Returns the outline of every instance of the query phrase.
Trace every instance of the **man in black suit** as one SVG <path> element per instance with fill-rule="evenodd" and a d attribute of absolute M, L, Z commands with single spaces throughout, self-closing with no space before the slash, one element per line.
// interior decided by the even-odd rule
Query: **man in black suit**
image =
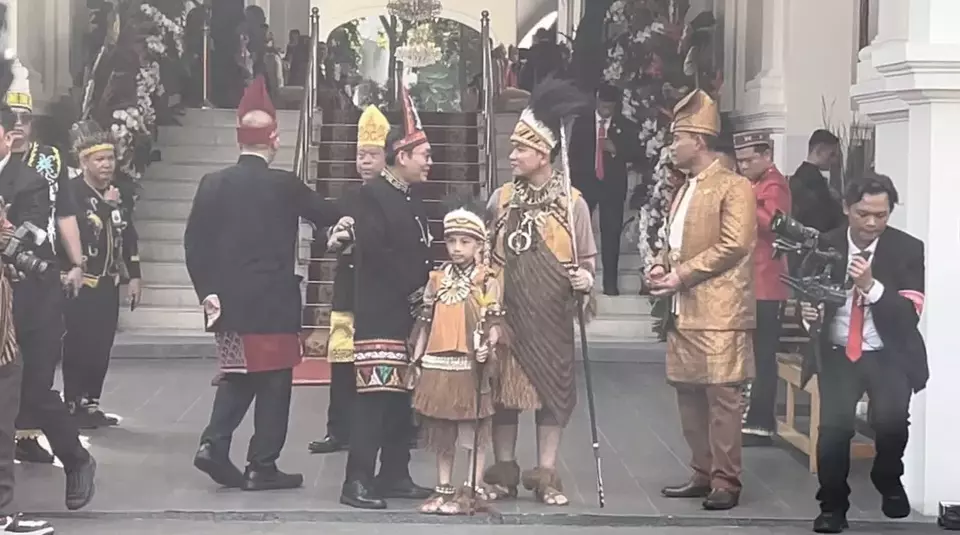
<path fill-rule="evenodd" d="M 592 213 L 599 204 L 600 210 L 601 257 L 603 269 L 603 286 L 605 295 L 619 295 L 618 276 L 620 245 L 627 189 L 627 165 L 632 154 L 642 153 L 634 127 L 620 113 L 622 91 L 615 86 L 604 85 L 598 90 L 595 114 L 580 116 L 575 122 L 571 136 L 570 151 L 571 176 L 574 186 L 580 190 Z"/>
<path fill-rule="evenodd" d="M 821 172 L 830 170 L 840 158 L 840 142 L 837 136 L 825 129 L 819 129 L 813 132 L 808 142 L 808 157 L 796 170 L 789 180 L 792 202 L 791 216 L 802 224 L 816 229 L 821 232 L 828 232 L 844 224 L 841 202 L 831 189 L 828 181 Z"/>
<path fill-rule="evenodd" d="M 889 177 L 876 174 L 850 182 L 844 195 L 844 209 L 849 225 L 823 235 L 821 244 L 834 248 L 844 256 L 843 264 L 834 269 L 834 283 L 844 283 L 849 288 L 847 302 L 843 307 L 827 306 L 818 309 L 807 303 L 802 304 L 805 323 L 823 319 L 819 362 L 805 361 L 805 379 L 814 372 L 818 373 L 821 404 L 820 434 L 817 448 L 820 514 L 814 523 L 814 531 L 820 533 L 840 533 L 846 528 L 850 489 L 847 480 L 850 464 L 850 443 L 855 433 L 856 406 L 865 391 L 869 397 L 869 422 L 875 433 L 876 454 L 870 478 L 882 497 L 882 512 L 890 518 L 903 518 L 910 514 L 911 508 L 901 480 L 904 468 L 902 458 L 908 439 L 909 407 L 912 394 L 925 388 L 929 375 L 925 345 L 918 327 L 924 300 L 924 244 L 901 230 L 887 226 L 888 219 L 898 200 L 898 193 Z"/>

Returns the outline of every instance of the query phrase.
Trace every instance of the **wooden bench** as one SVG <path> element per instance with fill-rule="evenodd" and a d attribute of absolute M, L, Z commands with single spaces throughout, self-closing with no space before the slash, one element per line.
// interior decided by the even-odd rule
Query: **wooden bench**
<path fill-rule="evenodd" d="M 783 327 L 781 339 L 781 352 L 777 354 L 778 368 L 778 377 L 786 383 L 786 413 L 783 419 L 777 416 L 777 434 L 789 443 L 808 456 L 810 473 L 818 472 L 816 449 L 819 436 L 820 416 L 820 402 L 817 376 L 812 377 L 805 387 L 801 389 L 801 357 L 796 351 L 796 347 L 809 341 L 800 327 L 795 305 L 789 302 L 783 313 Z M 798 429 L 796 420 L 797 394 L 801 390 L 810 395 L 809 433 L 805 434 Z M 873 442 L 863 442 L 858 435 L 851 445 L 851 459 L 868 459 L 876 456 Z"/>

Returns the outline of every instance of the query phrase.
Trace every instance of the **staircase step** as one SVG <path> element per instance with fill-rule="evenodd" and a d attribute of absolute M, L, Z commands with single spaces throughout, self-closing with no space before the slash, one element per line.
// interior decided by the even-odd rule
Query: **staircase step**
<path fill-rule="evenodd" d="M 198 162 L 214 164 L 224 167 L 237 163 L 240 153 L 239 148 L 235 145 L 193 145 L 180 145 L 161 148 L 162 162 Z M 285 145 L 280 148 L 275 159 L 280 165 L 284 162 L 293 162 L 295 151 L 293 145 Z"/>
<path fill-rule="evenodd" d="M 652 306 L 648 296 L 632 295 L 609 296 L 601 294 L 596 295 L 598 315 L 602 317 L 613 316 L 649 316 Z"/>
<path fill-rule="evenodd" d="M 140 240 L 151 241 L 149 240 L 178 241 L 182 243 L 183 237 L 186 227 L 186 221 L 176 221 L 148 220 L 145 219 L 136 221 L 137 230 Z"/>
<path fill-rule="evenodd" d="M 185 263 L 185 253 L 182 240 L 141 240 L 139 243 L 139 251 L 142 262 L 181 263 Z"/>
<path fill-rule="evenodd" d="M 140 181 L 141 189 L 137 209 L 137 218 L 140 218 L 139 211 L 139 206 L 148 202 L 169 200 L 192 202 L 195 196 L 199 181 L 179 180 L 166 180 L 154 178 L 145 178 Z"/>
<path fill-rule="evenodd" d="M 479 124 L 479 112 L 442 112 L 420 111 L 418 115 L 421 122 L 424 126 L 435 126 L 439 125 L 456 126 L 475 126 Z M 322 119 L 323 124 L 343 124 L 356 125 L 362 112 L 358 110 L 331 110 L 323 112 Z M 399 111 L 385 111 L 385 115 L 392 125 L 401 124 L 403 119 Z"/>
<path fill-rule="evenodd" d="M 609 342 L 616 341 L 653 341 L 657 339 L 653 328 L 656 320 L 649 316 L 599 316 L 593 319 L 587 326 L 587 332 L 588 340 Z"/>
<path fill-rule="evenodd" d="M 196 109 L 191 109 L 184 115 L 177 118 L 183 127 L 213 127 L 233 129 L 235 133 L 237 122 L 236 109 L 212 109 L 208 110 Z M 296 133 L 299 121 L 299 110 L 278 110 L 277 115 L 278 126 L 281 131 Z"/>
<path fill-rule="evenodd" d="M 149 285 L 153 284 L 160 285 L 187 286 L 192 285 L 186 266 L 182 263 L 166 262 L 141 262 L 142 275 L 144 283 Z"/>
<path fill-rule="evenodd" d="M 192 286 L 154 284 L 147 280 L 143 288 L 143 293 L 140 306 L 147 307 L 199 308 L 197 296 Z"/>
<path fill-rule="evenodd" d="M 193 331 L 203 333 L 204 314 L 198 306 L 184 307 L 142 306 L 131 312 L 128 307 L 120 307 L 119 330 L 125 332 L 148 330 L 157 331 Z"/>
<path fill-rule="evenodd" d="M 137 203 L 135 212 L 137 219 L 148 220 L 163 220 L 186 221 L 189 215 L 192 205 L 192 200 L 168 200 L 142 199 Z"/>
<path fill-rule="evenodd" d="M 215 145 L 232 147 L 236 150 L 238 146 L 235 120 L 233 124 L 223 126 L 211 125 L 177 126 L 159 126 L 158 143 L 158 148 L 165 148 L 179 146 L 202 145 Z M 294 146 L 297 133 L 297 121 L 290 124 L 282 121 L 279 126 L 279 134 L 281 138 L 281 143 L 285 145 Z"/>

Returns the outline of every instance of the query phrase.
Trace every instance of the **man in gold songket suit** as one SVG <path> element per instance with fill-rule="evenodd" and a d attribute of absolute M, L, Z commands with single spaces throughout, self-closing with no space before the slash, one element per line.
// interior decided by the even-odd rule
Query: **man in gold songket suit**
<path fill-rule="evenodd" d="M 755 327 L 755 301 L 753 291 L 752 256 L 757 234 L 755 198 L 749 180 L 724 167 L 716 155 L 720 121 L 716 102 L 703 90 L 695 90 L 677 104 L 672 131 L 675 164 L 689 176 L 674 198 L 668 221 L 668 247 L 664 258 L 658 259 L 646 274 L 653 296 L 673 296 L 668 322 L 666 373 L 668 382 L 676 388 L 682 430 L 692 453 L 693 475 L 687 483 L 661 490 L 669 498 L 704 498 L 703 507 L 709 510 L 728 510 L 738 505 L 741 488 L 741 387 L 754 376 L 752 331 Z"/>
<path fill-rule="evenodd" d="M 575 292 L 588 292 L 593 285 L 597 249 L 591 226 L 588 206 L 579 191 L 568 186 L 568 178 L 553 169 L 552 163 L 560 150 L 560 127 L 570 117 L 588 108 L 589 100 L 570 83 L 549 78 L 537 86 L 511 137 L 513 148 L 510 158 L 515 180 L 494 191 L 488 204 L 493 219 L 491 263 L 502 279 L 507 328 L 512 334 L 510 350 L 498 356 L 499 387 L 496 395 L 497 411 L 492 421 L 495 462 L 484 476 L 491 498 L 515 497 L 520 483 L 545 505 L 560 506 L 569 504 L 555 466 L 563 428 L 567 425 L 576 403 L 574 345 Z M 515 457 L 519 411 L 536 410 L 538 466 L 521 474 Z"/>

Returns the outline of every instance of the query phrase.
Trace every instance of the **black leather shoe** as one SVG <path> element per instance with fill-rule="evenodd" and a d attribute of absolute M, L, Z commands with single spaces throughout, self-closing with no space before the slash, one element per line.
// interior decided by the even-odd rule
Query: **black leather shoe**
<path fill-rule="evenodd" d="M 830 533 L 834 534 L 841 533 L 849 527 L 845 514 L 836 512 L 822 512 L 815 520 L 813 524 L 813 531 L 816 533 Z"/>
<path fill-rule="evenodd" d="M 665 497 L 670 498 L 706 498 L 710 493 L 712 489 L 709 485 L 698 484 L 693 480 L 691 480 L 682 485 L 665 487 L 661 490 L 661 494 Z"/>
<path fill-rule="evenodd" d="M 205 443 L 200 446 L 194 458 L 194 466 L 201 471 L 208 475 L 213 481 L 222 486 L 230 488 L 240 488 L 244 482 L 244 476 L 225 454 L 217 454 L 211 444 Z"/>
<path fill-rule="evenodd" d="M 881 508 L 884 515 L 892 519 L 898 519 L 908 517 L 911 512 L 911 508 L 908 497 L 902 486 L 892 492 L 883 494 L 882 499 L 882 504 Z"/>
<path fill-rule="evenodd" d="M 377 495 L 383 498 L 392 498 L 401 499 L 422 500 L 430 497 L 434 492 L 430 489 L 418 486 L 409 478 L 391 483 L 378 480 L 374 487 Z"/>
<path fill-rule="evenodd" d="M 245 471 L 242 490 L 249 491 L 279 490 L 300 488 L 303 484 L 303 478 L 302 474 L 288 474 L 281 471 L 275 467 L 267 468 L 255 468 L 248 466 Z"/>
<path fill-rule="evenodd" d="M 65 504 L 68 509 L 72 511 L 80 509 L 86 506 L 92 499 L 95 493 L 95 477 L 97 464 L 94 458 L 88 455 L 88 461 L 79 466 L 69 470 L 65 469 L 66 478 L 65 497 Z"/>
<path fill-rule="evenodd" d="M 702 505 L 705 510 L 716 511 L 720 511 L 729 510 L 735 507 L 739 504 L 739 500 L 740 492 L 735 490 L 723 489 L 714 489 L 709 494 L 704 501 Z"/>
<path fill-rule="evenodd" d="M 313 454 L 325 454 L 338 452 L 348 449 L 348 443 L 337 438 L 337 437 L 328 435 L 323 440 L 310 442 L 308 446 L 309 452 Z"/>
<path fill-rule="evenodd" d="M 358 481 L 353 481 L 344 484 L 341 495 L 339 500 L 341 504 L 360 509 L 382 510 L 387 508 L 387 503 L 381 498 L 373 495 L 372 491 Z"/>
<path fill-rule="evenodd" d="M 42 446 L 37 438 L 24 438 L 16 440 L 15 459 L 21 462 L 43 464 L 52 464 L 54 461 L 54 455 Z"/>

